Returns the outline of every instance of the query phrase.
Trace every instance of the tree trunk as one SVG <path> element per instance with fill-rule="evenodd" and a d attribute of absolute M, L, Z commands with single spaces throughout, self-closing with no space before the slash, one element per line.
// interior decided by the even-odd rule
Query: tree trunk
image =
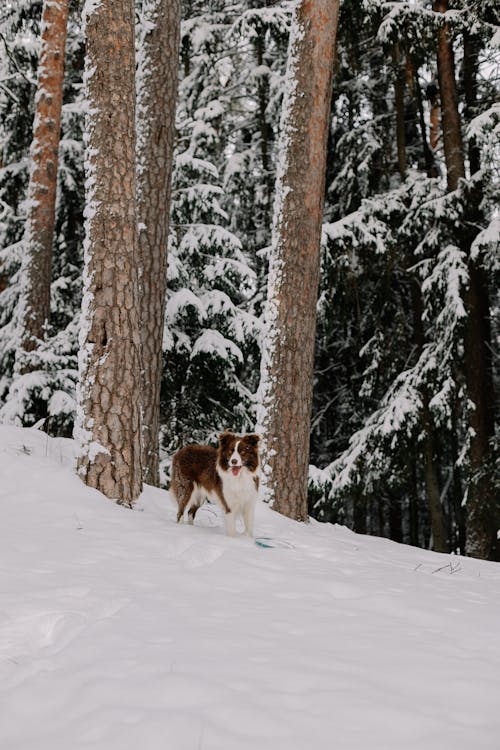
<path fill-rule="evenodd" d="M 433 549 L 438 552 L 448 552 L 448 546 L 444 515 L 441 501 L 437 463 L 435 456 L 434 437 L 434 428 L 430 411 L 428 393 L 423 393 L 423 424 L 425 437 L 423 446 L 424 456 L 424 473 L 427 502 L 431 524 L 433 544 Z"/>
<path fill-rule="evenodd" d="M 16 359 L 16 365 L 21 372 L 30 369 L 24 354 L 37 348 L 39 341 L 44 338 L 50 312 L 50 292 L 58 165 L 58 153 L 60 137 L 65 51 L 68 10 L 68 0 L 45 0 L 43 5 L 41 31 L 41 46 L 32 141 L 30 157 L 31 165 L 28 193 L 28 212 L 25 231 L 25 244 L 21 275 L 22 283 L 19 307 L 20 335 L 21 339 L 19 355 Z"/>
<path fill-rule="evenodd" d="M 431 96 L 430 101 L 430 121 L 429 136 L 430 146 L 434 155 L 439 145 L 439 138 L 441 117 L 441 113 L 439 101 L 437 94 L 435 96 Z"/>
<path fill-rule="evenodd" d="M 337 0 L 303 0 L 294 8 L 282 118 L 280 156 L 277 178 L 266 317 L 266 334 L 263 346 L 259 423 L 265 439 L 263 462 L 264 496 L 275 510 L 297 520 L 308 521 L 307 491 L 317 296 L 319 276 L 320 244 L 325 184 L 326 150 L 339 4 Z"/>
<path fill-rule="evenodd" d="M 448 548 L 445 521 L 441 500 L 437 462 L 435 454 L 435 429 L 429 405 L 429 394 L 425 386 L 421 395 L 423 404 L 421 421 L 421 425 L 424 437 L 423 442 L 424 477 L 427 505 L 432 531 L 433 549 L 438 552 L 447 552 Z M 418 355 L 422 352 L 425 344 L 424 332 L 422 323 L 423 309 L 421 288 L 416 280 L 412 285 L 411 291 L 413 314 L 414 337 Z"/>
<path fill-rule="evenodd" d="M 412 59 L 407 55 L 407 83 L 416 100 L 418 112 L 418 119 L 424 157 L 426 172 L 429 177 L 436 177 L 436 172 L 433 153 L 429 145 L 427 138 L 424 109 L 421 88 L 418 75 L 418 70 L 415 69 Z"/>
<path fill-rule="evenodd" d="M 405 121 L 404 91 L 405 87 L 405 67 L 402 66 L 399 45 L 396 45 L 393 51 L 393 61 L 395 76 L 394 82 L 395 94 L 396 128 L 398 167 L 401 179 L 405 180 L 407 167 L 406 158 L 406 144 Z"/>
<path fill-rule="evenodd" d="M 465 301 L 468 313 L 464 345 L 465 376 L 468 395 L 474 406 L 469 409 L 469 426 L 471 430 L 470 445 L 470 467 L 472 479 L 468 487 L 466 510 L 467 514 L 466 527 L 466 552 L 469 556 L 498 560 L 499 554 L 496 533 L 500 523 L 500 499 L 495 497 L 493 482 L 494 469 L 491 458 L 490 441 L 495 435 L 494 418 L 494 392 L 492 374 L 490 313 L 488 284 L 485 272 L 478 262 L 469 259 L 469 286 L 466 292 Z"/>
<path fill-rule="evenodd" d="M 269 98 L 269 83 L 267 77 L 259 76 L 257 84 L 258 92 L 258 119 L 260 135 L 260 141 L 261 161 L 265 191 L 266 201 L 264 209 L 264 221 L 266 226 L 268 226 L 272 200 L 272 183 L 271 172 L 269 162 L 269 142 L 270 126 L 266 119 L 267 109 Z M 255 41 L 256 55 L 256 61 L 259 68 L 264 64 L 264 51 L 265 37 L 264 32 L 260 30 Z"/>
<path fill-rule="evenodd" d="M 396 497 L 391 493 L 388 498 L 389 520 L 389 535 L 391 540 L 401 544 L 403 540 L 402 523 L 402 512 L 401 499 L 400 497 Z"/>
<path fill-rule="evenodd" d="M 414 546 L 419 546 L 419 514 L 418 512 L 419 500 L 417 470 L 417 457 L 413 453 L 411 464 L 411 480 L 409 500 L 409 543 Z"/>
<path fill-rule="evenodd" d="M 86 18 L 86 49 L 85 76 L 88 105 L 87 124 L 86 184 L 87 188 L 84 291 L 80 340 L 80 377 L 78 397 L 79 405 L 75 436 L 80 444 L 78 471 L 85 483 L 123 504 L 131 506 L 142 489 L 140 403 L 140 332 L 137 235 L 136 224 L 134 0 L 102 0 L 90 8 Z"/>
<path fill-rule="evenodd" d="M 453 49 L 449 37 L 450 32 L 448 22 L 443 22 L 438 31 L 438 46 L 437 50 L 438 66 L 438 74 L 441 104 L 441 114 L 443 134 L 443 140 L 449 192 L 457 189 L 459 179 L 465 176 L 463 153 L 463 146 L 458 108 L 454 70 Z M 433 6 L 434 12 L 445 13 L 448 9 L 448 0 L 434 0 Z"/>
<path fill-rule="evenodd" d="M 175 131 L 175 117 L 177 92 L 181 5 L 180 0 L 145 0 L 143 7 L 145 29 L 138 66 L 137 107 L 137 206 L 139 225 L 138 241 L 141 271 L 140 284 L 142 363 L 142 397 L 144 481 L 157 486 L 159 482 L 159 447 L 160 391 L 163 360 L 162 346 L 165 304 L 171 185 Z"/>
<path fill-rule="evenodd" d="M 469 410 L 470 446 L 470 465 L 471 479 L 467 490 L 466 553 L 471 556 L 492 559 L 498 555 L 496 533 L 500 519 L 499 501 L 495 497 L 492 481 L 492 468 L 489 441 L 494 435 L 490 313 L 488 287 L 486 276 L 479 262 L 470 257 L 470 246 L 477 230 L 480 198 L 473 189 L 465 217 L 466 228 L 460 238 L 463 249 L 469 253 L 469 284 L 465 297 L 467 317 L 464 345 L 465 377 L 469 399 L 475 405 Z M 454 71 L 453 50 L 448 38 L 448 26 L 445 22 L 439 30 L 437 55 L 441 102 L 443 111 L 443 132 L 448 181 L 448 188 L 451 192 L 457 188 L 459 179 L 465 177 L 465 161 L 458 109 Z M 470 78 L 476 74 L 469 60 L 466 64 L 466 94 L 468 108 L 474 104 L 475 81 Z M 447 0 L 434 0 L 434 11 L 445 13 L 448 6 Z M 478 153 L 475 166 L 479 166 Z M 471 52 L 466 49 L 466 58 Z M 471 159 L 471 169 L 475 165 Z"/>
<path fill-rule="evenodd" d="M 463 42 L 464 46 L 463 73 L 465 101 L 465 106 L 464 115 L 467 122 L 470 122 L 476 114 L 477 96 L 477 75 L 479 63 L 478 58 L 478 54 L 480 43 L 479 37 L 464 33 Z M 470 173 L 473 174 L 480 169 L 480 151 L 474 136 L 469 140 L 468 151 Z"/>

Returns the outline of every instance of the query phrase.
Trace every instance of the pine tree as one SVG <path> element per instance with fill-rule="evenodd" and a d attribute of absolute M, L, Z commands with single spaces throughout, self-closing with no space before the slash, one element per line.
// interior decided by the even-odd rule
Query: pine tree
<path fill-rule="evenodd" d="M 61 130 L 50 300 L 50 316 L 44 328 L 44 337 L 28 355 L 21 347 L 19 321 L 20 301 L 26 275 L 21 268 L 21 261 L 27 261 L 23 240 L 26 207 L 31 205 L 27 200 L 29 160 L 28 155 L 32 135 L 38 42 L 41 4 L 27 1 L 5 9 L 2 21 L 2 33 L 4 37 L 5 71 L 10 83 L 4 98 L 0 97 L 0 127 L 3 133 L 3 156 L 6 167 L 0 179 L 0 199 L 5 210 L 0 225 L 0 241 L 4 263 L 6 287 L 0 299 L 0 401 L 5 396 L 5 402 L 0 410 L 0 419 L 10 423 L 31 425 L 44 417 L 44 428 L 54 434 L 71 434 L 75 405 L 75 388 L 77 376 L 77 326 L 81 295 L 81 262 L 83 195 L 82 92 L 83 42 L 81 33 L 78 3 L 72 4 L 69 9 Z M 21 373 L 21 360 L 30 367 Z M 18 366 L 13 368 L 16 357 Z"/>
<path fill-rule="evenodd" d="M 497 536 L 496 531 L 500 517 L 500 501 L 495 499 L 490 473 L 492 469 L 490 453 L 490 441 L 494 439 L 493 390 L 491 363 L 491 339 L 489 295 L 485 273 L 480 263 L 471 257 L 470 246 L 477 232 L 469 228 L 479 217 L 478 187 L 472 187 L 464 216 L 468 230 L 461 236 L 463 252 L 468 256 L 468 283 L 465 298 L 467 313 L 464 354 L 465 376 L 468 393 L 472 403 L 469 413 L 470 437 L 470 463 L 471 477 L 467 499 L 467 535 L 466 550 L 469 555 L 491 559 L 496 557 Z M 453 53 L 448 22 L 444 20 L 438 30 L 437 60 L 442 111 L 443 136 L 448 188 L 450 192 L 458 190 L 460 180 L 465 178 L 465 156 L 457 100 Z M 435 0 L 432 7 L 436 13 L 445 14 L 448 9 L 448 0 Z M 473 150 L 471 167 L 472 177 L 479 170 L 478 155 Z"/>
<path fill-rule="evenodd" d="M 84 290 L 80 339 L 80 376 L 78 397 L 79 405 L 75 435 L 79 443 L 78 471 L 84 482 L 123 504 L 131 506 L 140 493 L 142 485 L 140 397 L 140 327 L 135 172 L 135 77 L 134 6 L 132 0 L 104 0 L 95 6 L 87 7 L 85 79 L 88 103 L 86 175 L 87 189 Z"/>
<path fill-rule="evenodd" d="M 22 354 L 31 352 L 44 337 L 49 318 L 53 239 L 56 216 L 55 211 L 63 84 L 68 5 L 67 0 L 44 0 L 41 29 L 41 46 L 31 152 L 31 165 L 28 195 L 28 214 L 26 222 L 22 268 L 22 286 L 19 315 L 21 331 L 16 365 L 20 372 L 31 369 L 29 363 Z"/>
<path fill-rule="evenodd" d="M 138 236 L 141 268 L 140 285 L 142 360 L 142 396 L 144 481 L 156 485 L 159 481 L 159 441 L 160 391 L 163 362 L 162 344 L 164 324 L 170 203 L 175 126 L 180 28 L 180 0 L 145 0 L 142 9 L 142 34 L 137 79 L 137 132 L 138 186 L 137 207 L 140 231 Z"/>
<path fill-rule="evenodd" d="M 343 520 L 359 530 L 397 537 L 392 510 L 400 506 L 403 541 L 438 547 L 443 539 L 455 549 L 465 552 L 462 500 L 469 480 L 467 399 L 464 387 L 464 329 L 469 316 L 465 303 L 468 278 L 468 251 L 461 242 L 473 226 L 478 234 L 472 241 L 472 255 L 479 258 L 490 290 L 494 275 L 492 214 L 494 200 L 487 166 L 467 187 L 465 181 L 454 193 L 447 193 L 440 162 L 444 156 L 441 137 L 434 155 L 429 149 L 424 107 L 437 107 L 440 92 L 433 90 L 427 105 L 421 92 L 434 88 L 432 67 L 435 60 L 437 27 L 432 16 L 409 3 L 394 3 L 389 10 L 382 1 L 359 8 L 343 7 L 339 38 L 339 70 L 335 90 L 344 98 L 334 104 L 331 162 L 339 164 L 327 195 L 325 237 L 320 295 L 313 445 L 314 462 L 324 466 L 332 452 L 341 451 L 325 471 L 314 471 L 310 481 L 315 513 L 328 520 Z M 464 109 L 476 148 L 491 149 L 493 92 L 486 77 L 481 79 L 481 105 Z M 379 95 L 384 103 L 398 70 L 385 65 L 396 47 L 406 66 L 403 114 L 396 103 L 378 118 Z M 487 46 L 491 29 L 474 8 L 463 12 L 460 28 L 473 28 Z M 404 114 L 407 167 L 406 181 L 402 184 L 397 129 Z M 476 185 L 484 214 L 470 219 L 470 189 Z M 355 83 L 361 74 L 368 83 L 360 89 Z M 491 481 L 492 469 L 484 463 L 482 469 Z M 488 528 L 496 528 L 493 516 Z"/>
<path fill-rule="evenodd" d="M 307 483 L 309 456 L 309 430 L 311 407 L 317 295 L 319 276 L 319 252 L 324 194 L 328 124 L 339 3 L 325 0 L 314 4 L 302 2 L 297 5 L 292 24 L 287 75 L 288 81 L 282 115 L 282 141 L 276 191 L 273 247 L 270 262 L 265 341 L 263 347 L 261 393 L 262 410 L 260 424 L 265 436 L 264 472 L 267 496 L 275 510 L 298 520 L 308 520 Z"/>

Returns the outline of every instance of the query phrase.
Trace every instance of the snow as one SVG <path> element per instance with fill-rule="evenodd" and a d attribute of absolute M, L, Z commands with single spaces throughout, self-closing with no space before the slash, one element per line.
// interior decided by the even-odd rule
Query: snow
<path fill-rule="evenodd" d="M 359 536 L 340 526 L 292 523 L 259 503 L 256 520 L 256 534 L 290 541 L 295 549 L 261 549 L 245 538 L 224 537 L 221 517 L 209 506 L 201 510 L 194 527 L 175 525 L 175 510 L 166 492 L 147 487 L 134 512 L 118 506 L 82 484 L 70 468 L 76 448 L 71 440 L 53 439 L 36 430 L 0 427 L 1 523 L 0 634 L 0 747 L 8 750 L 127 749 L 216 750 L 282 750 L 370 748 L 374 750 L 469 750 L 498 748 L 500 667 L 500 565 L 441 555 L 375 538 Z"/>

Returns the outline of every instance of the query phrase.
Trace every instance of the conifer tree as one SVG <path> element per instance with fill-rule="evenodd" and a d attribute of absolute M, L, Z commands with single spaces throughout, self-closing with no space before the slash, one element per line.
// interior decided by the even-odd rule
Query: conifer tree
<path fill-rule="evenodd" d="M 145 0 L 142 7 L 142 30 L 137 78 L 137 160 L 138 164 L 137 205 L 139 226 L 141 329 L 142 353 L 142 388 L 144 481 L 156 485 L 159 481 L 159 442 L 160 392 L 163 363 L 162 341 L 164 324 L 170 203 L 175 126 L 180 28 L 180 0 Z"/>
<path fill-rule="evenodd" d="M 495 497 L 491 476 L 492 466 L 490 441 L 494 439 L 493 390 L 491 363 L 491 341 L 489 293 L 484 270 L 476 258 L 471 257 L 471 245 L 477 232 L 474 227 L 474 220 L 478 218 L 478 188 L 473 185 L 466 199 L 464 214 L 467 229 L 461 236 L 462 249 L 468 258 L 468 282 L 465 297 L 467 317 L 464 345 L 464 365 L 467 390 L 472 403 L 469 412 L 470 438 L 470 470 L 471 474 L 467 496 L 467 533 L 466 550 L 469 555 L 491 559 L 497 556 L 497 529 L 500 519 L 500 500 Z M 453 49 L 450 39 L 450 29 L 446 20 L 442 20 L 438 31 L 437 60 L 441 101 L 443 134 L 448 190 L 455 191 L 459 188 L 459 181 L 465 179 L 465 159 L 454 71 Z M 448 9 L 448 0 L 434 0 L 433 8 L 436 13 L 445 14 Z M 479 168 L 477 152 L 472 151 L 471 170 L 473 179 Z"/>
<path fill-rule="evenodd" d="M 86 144 L 86 178 L 87 190 L 84 285 L 80 338 L 78 408 L 75 436 L 79 443 L 78 471 L 85 483 L 123 504 L 131 506 L 140 493 L 142 485 L 140 397 L 140 326 L 135 171 L 135 78 L 134 5 L 132 0 L 103 0 L 98 5 L 87 7 L 85 76 L 88 105 Z"/>
<path fill-rule="evenodd" d="M 55 211 L 62 100 L 68 5 L 68 0 L 44 0 L 41 28 L 41 46 L 31 152 L 31 165 L 28 195 L 28 212 L 25 229 L 24 255 L 21 269 L 22 285 L 19 314 L 20 324 L 20 346 L 17 353 L 17 366 L 21 371 L 30 365 L 22 358 L 22 352 L 28 353 L 35 348 L 44 337 L 49 318 L 53 239 L 55 223 Z"/>
<path fill-rule="evenodd" d="M 266 322 L 266 338 L 263 346 L 260 425 L 265 437 L 264 473 L 267 496 L 274 509 L 297 520 L 308 521 L 307 488 L 309 445 L 320 243 L 324 196 L 327 138 L 339 3 L 326 0 L 311 3 L 305 0 L 297 5 L 292 23 L 285 95 L 282 114 L 281 151 L 277 178 L 273 246 L 271 251 Z"/>
<path fill-rule="evenodd" d="M 9 84 L 0 97 L 0 120 L 5 168 L 0 179 L 0 200 L 4 208 L 0 221 L 0 240 L 5 271 L 6 287 L 0 299 L 0 401 L 5 397 L 0 409 L 0 419 L 10 423 L 31 425 L 44 417 L 45 428 L 53 434 L 70 434 L 74 415 L 77 368 L 77 319 L 80 303 L 83 190 L 82 98 L 81 87 L 83 48 L 79 18 L 80 10 L 77 3 L 69 6 L 64 81 L 60 81 L 63 99 L 58 157 L 57 194 L 50 279 L 46 274 L 43 285 L 50 300 L 50 314 L 43 327 L 43 339 L 37 339 L 36 348 L 27 353 L 23 347 L 22 311 L 26 309 L 26 292 L 32 288 L 25 267 L 30 264 L 30 254 L 25 252 L 27 209 L 32 217 L 34 202 L 27 199 L 30 162 L 28 154 L 32 138 L 36 76 L 40 31 L 40 3 L 25 2 L 3 10 L 1 29 L 4 35 L 5 71 Z M 32 298 L 32 303 L 38 307 L 38 297 Z M 50 283 L 50 295 L 46 285 Z"/>

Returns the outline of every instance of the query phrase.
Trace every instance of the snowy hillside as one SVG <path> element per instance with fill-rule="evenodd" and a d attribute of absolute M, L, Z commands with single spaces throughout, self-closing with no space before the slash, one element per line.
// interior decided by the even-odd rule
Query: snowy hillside
<path fill-rule="evenodd" d="M 211 507 L 200 511 L 196 527 L 177 527 L 167 493 L 147 488 L 135 512 L 119 507 L 84 486 L 71 471 L 72 442 L 50 439 L 38 431 L 0 427 L 0 749 L 5 750 L 230 750 L 496 750 L 500 742 L 500 565 L 440 555 L 313 522 L 307 526 L 295 524 L 260 506 L 256 521 L 256 534 L 288 540 L 294 549 L 262 549 L 246 538 L 228 539 L 222 534 L 221 519 Z"/>

